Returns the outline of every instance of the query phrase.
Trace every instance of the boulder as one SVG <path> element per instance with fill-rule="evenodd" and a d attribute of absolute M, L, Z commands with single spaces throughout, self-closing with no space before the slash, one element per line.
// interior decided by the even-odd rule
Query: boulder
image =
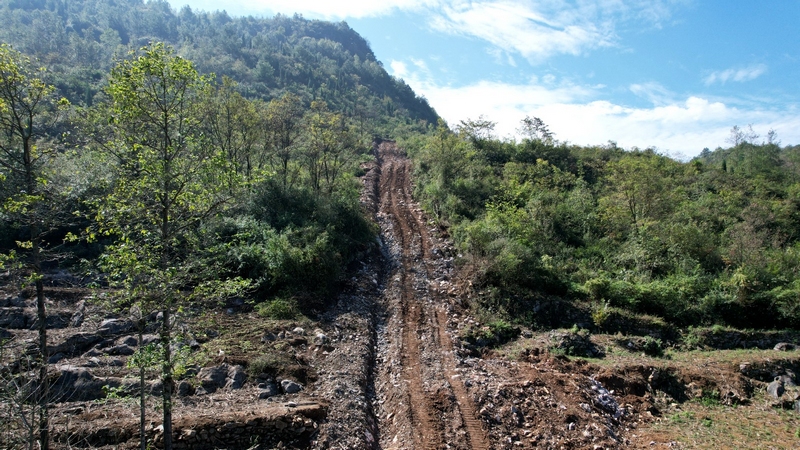
<path fill-rule="evenodd" d="M 178 396 L 183 397 L 188 396 L 192 394 L 193 388 L 191 384 L 186 380 L 182 380 L 177 384 L 176 391 Z"/>
<path fill-rule="evenodd" d="M 130 320 L 118 319 L 107 319 L 102 322 L 99 327 L 97 331 L 99 335 L 104 336 L 117 335 L 129 332 L 134 329 L 134 324 Z"/>
<path fill-rule="evenodd" d="M 785 342 L 781 342 L 777 344 L 776 344 L 773 349 L 777 351 L 790 351 L 795 350 L 796 346 L 793 344 Z"/>
<path fill-rule="evenodd" d="M 27 328 L 28 318 L 22 309 L 0 309 L 0 327 L 11 329 L 23 329 Z"/>
<path fill-rule="evenodd" d="M 117 345 L 124 345 L 132 347 L 134 347 L 138 346 L 138 338 L 134 336 L 130 335 L 132 336 L 125 336 L 121 338 L 119 338 L 116 342 Z"/>
<path fill-rule="evenodd" d="M 105 379 L 96 377 L 83 367 L 79 367 L 68 365 L 57 366 L 57 370 L 61 373 L 51 387 L 50 392 L 54 401 L 58 402 L 69 401 L 92 401 L 107 397 L 105 388 L 118 388 L 121 384 L 120 380 L 116 378 L 109 378 Z"/>
<path fill-rule="evenodd" d="M 281 381 L 281 387 L 284 393 L 289 394 L 293 394 L 301 391 L 303 386 L 291 380 L 286 379 Z"/>
<path fill-rule="evenodd" d="M 313 343 L 318 346 L 326 345 L 330 341 L 328 337 L 328 336 L 321 332 L 319 332 L 314 336 Z"/>
<path fill-rule="evenodd" d="M 244 367 L 239 365 L 234 365 L 229 368 L 227 375 L 228 380 L 225 387 L 232 389 L 241 389 L 245 382 L 247 377 Z"/>
<path fill-rule="evenodd" d="M 52 354 L 59 353 L 63 353 L 70 357 L 81 355 L 98 343 L 104 339 L 97 334 L 91 333 L 77 333 L 70 336 L 62 343 L 48 348 L 48 352 Z"/>
<path fill-rule="evenodd" d="M 225 386 L 229 368 L 227 364 L 222 364 L 221 366 L 215 367 L 208 367 L 200 369 L 200 370 L 197 376 L 204 391 L 208 393 L 213 393 L 218 389 Z"/>
<path fill-rule="evenodd" d="M 134 349 L 128 345 L 122 344 L 124 345 L 118 345 L 110 347 L 105 350 L 107 354 L 111 355 L 120 356 L 129 356 L 135 353 Z"/>
<path fill-rule="evenodd" d="M 782 381 L 778 378 L 767 386 L 767 392 L 773 397 L 777 399 L 781 397 L 785 391 L 784 385 Z"/>
<path fill-rule="evenodd" d="M 277 386 L 273 383 L 263 383 L 258 387 L 260 388 L 258 396 L 259 399 L 264 399 L 279 395 L 280 392 Z"/>

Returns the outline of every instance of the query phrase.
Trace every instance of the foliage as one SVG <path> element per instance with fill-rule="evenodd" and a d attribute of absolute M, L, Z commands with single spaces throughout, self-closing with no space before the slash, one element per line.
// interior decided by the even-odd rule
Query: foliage
<path fill-rule="evenodd" d="M 290 299 L 277 298 L 266 302 L 257 304 L 255 308 L 258 315 L 268 319 L 281 320 L 290 320 L 295 319 L 300 315 L 296 302 Z"/>
<path fill-rule="evenodd" d="M 800 326 L 798 228 L 798 154 L 795 147 L 780 148 L 771 132 L 770 141 L 758 145 L 749 131 L 733 148 L 705 152 L 693 162 L 679 162 L 649 149 L 625 151 L 613 144 L 601 147 L 580 147 L 556 141 L 542 121 L 527 117 L 521 126 L 527 135 L 522 142 L 500 141 L 490 135 L 490 122 L 484 118 L 463 122 L 453 134 L 442 121 L 436 133 L 410 142 L 410 153 L 417 162 L 417 194 L 425 208 L 441 223 L 450 226 L 455 243 L 475 275 L 483 308 L 532 325 L 547 312 L 541 310 L 541 298 L 586 299 L 598 305 L 592 312 L 595 325 L 601 328 L 609 321 L 611 308 L 660 317 L 678 326 L 725 324 L 741 327 L 795 327 Z M 728 161 L 724 171 L 719 159 Z"/>

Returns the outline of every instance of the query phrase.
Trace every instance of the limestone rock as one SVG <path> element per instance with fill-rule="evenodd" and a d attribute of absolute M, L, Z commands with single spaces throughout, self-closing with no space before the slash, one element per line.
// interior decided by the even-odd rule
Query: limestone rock
<path fill-rule="evenodd" d="M 281 381 L 281 387 L 284 393 L 289 394 L 300 392 L 302 389 L 301 385 L 291 380 L 286 379 Z"/>
<path fill-rule="evenodd" d="M 773 397 L 777 399 L 781 397 L 785 391 L 784 384 L 779 378 L 769 384 L 767 388 L 767 392 Z"/>

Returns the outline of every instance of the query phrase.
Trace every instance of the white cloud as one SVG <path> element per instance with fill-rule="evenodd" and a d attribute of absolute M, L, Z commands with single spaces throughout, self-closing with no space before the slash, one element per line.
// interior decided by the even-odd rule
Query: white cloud
<path fill-rule="evenodd" d="M 401 78 L 405 77 L 408 71 L 406 64 L 400 61 L 392 60 L 390 63 L 390 67 L 392 71 L 392 75 Z"/>
<path fill-rule="evenodd" d="M 648 83 L 636 84 L 632 84 L 629 88 L 631 92 L 638 96 L 646 99 L 655 105 L 663 105 L 671 102 L 674 96 L 671 92 L 659 83 L 655 82 L 646 82 Z"/>
<path fill-rule="evenodd" d="M 451 34 L 475 37 L 509 53 L 519 54 L 532 61 L 540 61 L 557 54 L 582 54 L 589 50 L 616 44 L 615 28 L 619 22 L 635 23 L 639 27 L 649 24 L 657 25 L 670 16 L 673 3 L 686 0 L 579 0 L 572 2 L 553 0 L 534 1 L 523 0 L 351 0 L 344 2 L 325 0 L 245 0 L 221 5 L 213 0 L 168 0 L 177 8 L 187 4 L 197 9 L 214 11 L 223 8 L 233 15 L 268 15 L 279 13 L 290 15 L 297 13 L 313 18 L 338 20 L 389 15 L 398 11 L 410 11 L 420 13 L 434 30 Z"/>
<path fill-rule="evenodd" d="M 771 128 L 777 130 L 783 143 L 800 142 L 800 111 L 790 107 L 781 111 L 765 108 L 744 108 L 700 96 L 685 96 L 679 99 L 656 83 L 631 86 L 631 90 L 646 96 L 656 96 L 658 101 L 653 107 L 633 107 L 602 99 L 606 93 L 603 86 L 555 85 L 545 84 L 534 78 L 526 84 L 513 84 L 483 81 L 461 87 L 441 86 L 413 73 L 406 80 L 415 91 L 424 95 L 443 118 L 452 126 L 467 118 L 476 118 L 482 114 L 491 120 L 497 122 L 496 131 L 500 137 L 513 137 L 521 119 L 527 115 L 539 117 L 555 132 L 558 139 L 581 145 L 600 145 L 612 140 L 625 148 L 637 147 L 641 148 L 654 147 L 668 153 L 695 156 L 705 147 L 714 148 L 727 145 L 725 141 L 733 125 L 753 124 L 754 129 L 763 134 Z"/>
<path fill-rule="evenodd" d="M 730 68 L 726 70 L 713 72 L 704 79 L 706 85 L 710 85 L 718 82 L 719 83 L 724 84 L 729 81 L 742 82 L 749 81 L 757 78 L 767 72 L 767 66 L 763 64 L 759 64 L 737 69 Z"/>

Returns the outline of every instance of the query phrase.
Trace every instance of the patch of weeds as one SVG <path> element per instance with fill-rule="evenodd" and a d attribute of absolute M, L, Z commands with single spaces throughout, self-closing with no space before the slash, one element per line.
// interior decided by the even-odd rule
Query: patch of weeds
<path fill-rule="evenodd" d="M 295 319 L 301 315 L 296 301 L 292 299 L 277 298 L 263 303 L 260 303 L 255 306 L 255 310 L 258 315 L 265 318 L 277 320 L 290 320 Z"/>
<path fill-rule="evenodd" d="M 655 338 L 651 336 L 646 336 L 643 340 L 642 345 L 642 349 L 645 354 L 652 357 L 664 357 L 664 352 L 663 344 L 661 339 Z"/>
<path fill-rule="evenodd" d="M 704 340 L 701 329 L 694 327 L 690 327 L 687 333 L 682 336 L 682 342 L 684 347 L 688 349 L 698 349 L 702 347 Z"/>
<path fill-rule="evenodd" d="M 612 312 L 609 304 L 604 298 L 600 303 L 595 305 L 591 314 L 594 325 L 599 329 L 603 329 L 605 324 L 608 322 L 612 315 Z"/>
<path fill-rule="evenodd" d="M 557 355 L 576 356 L 594 358 L 601 358 L 605 356 L 604 352 L 591 341 L 591 334 L 588 330 L 573 326 L 572 329 L 565 332 L 554 331 L 550 333 L 550 338 L 551 344 L 549 348 L 550 353 Z"/>
<path fill-rule="evenodd" d="M 520 329 L 503 320 L 495 320 L 481 327 L 471 326 L 464 329 L 461 334 L 461 338 L 472 345 L 479 347 L 496 346 L 501 345 L 517 337 L 520 333 Z"/>
<path fill-rule="evenodd" d="M 704 427 L 710 428 L 713 424 L 713 423 L 712 419 L 708 417 L 704 417 L 701 422 Z"/>
<path fill-rule="evenodd" d="M 721 405 L 720 393 L 716 390 L 706 390 L 704 389 L 700 398 L 699 399 L 700 404 L 706 407 L 717 407 Z"/>
<path fill-rule="evenodd" d="M 686 424 L 694 420 L 694 414 L 690 411 L 679 411 L 669 417 L 670 422 L 674 424 Z"/>
<path fill-rule="evenodd" d="M 247 371 L 251 377 L 257 377 L 262 374 L 273 376 L 286 372 L 290 366 L 297 364 L 292 358 L 287 355 L 279 353 L 269 353 L 256 357 L 248 362 Z"/>

